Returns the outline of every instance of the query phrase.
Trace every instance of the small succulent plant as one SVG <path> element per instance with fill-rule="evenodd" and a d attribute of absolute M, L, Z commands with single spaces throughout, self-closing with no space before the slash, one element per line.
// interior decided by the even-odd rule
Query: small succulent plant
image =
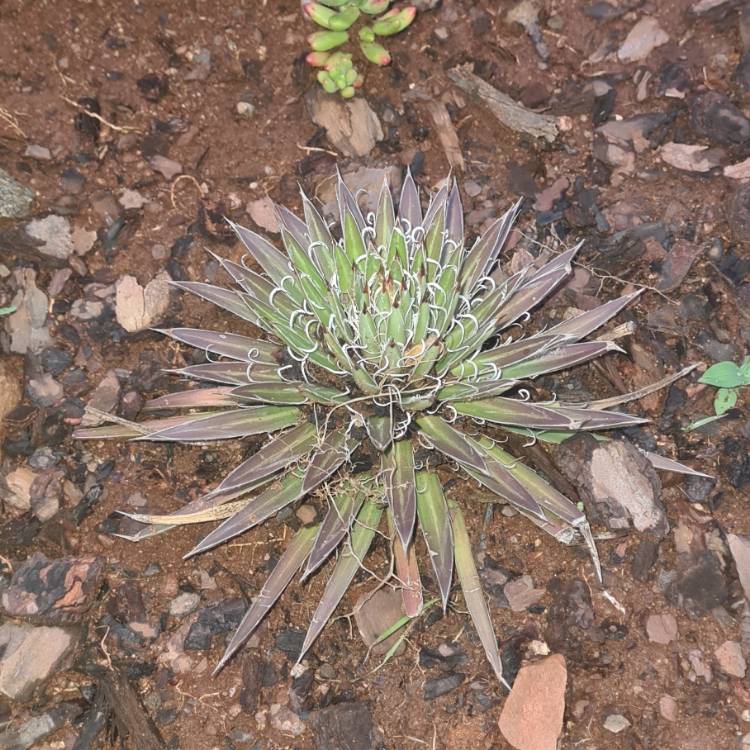
<path fill-rule="evenodd" d="M 349 41 L 349 31 L 362 14 L 372 16 L 372 24 L 359 28 L 358 34 L 359 48 L 365 58 L 374 65 L 385 66 L 392 61 L 386 48 L 377 41 L 379 37 L 387 37 L 398 33 L 410 25 L 417 12 L 413 6 L 388 10 L 391 0 L 322 0 L 318 2 L 307 2 L 303 0 L 302 6 L 304 13 L 325 30 L 311 34 L 308 39 L 313 51 L 307 55 L 307 62 L 314 67 L 320 68 L 316 78 L 327 93 L 339 93 L 343 98 L 352 98 L 357 88 L 362 86 L 364 79 L 354 66 L 351 53 L 334 51 Z"/>
<path fill-rule="evenodd" d="M 219 259 L 237 289 L 186 280 L 175 285 L 217 305 L 257 331 L 256 336 L 183 327 L 161 331 L 172 339 L 204 351 L 208 361 L 175 371 L 209 385 L 163 395 L 147 403 L 148 412 L 177 411 L 135 423 L 104 414 L 112 424 L 78 430 L 80 438 L 118 438 L 189 443 L 273 435 L 207 494 L 166 515 L 125 514 L 146 525 L 130 539 L 138 540 L 183 524 L 222 520 L 187 556 L 203 552 L 232 539 L 309 495 L 320 502 L 322 521 L 299 528 L 233 636 L 217 669 L 244 643 L 299 570 L 306 580 L 339 550 L 303 644 L 301 660 L 340 602 L 378 532 L 389 538 L 395 574 L 407 616 L 418 616 L 424 601 L 417 554 L 418 536 L 423 536 L 436 591 L 445 609 L 451 596 L 454 570 L 490 664 L 499 680 L 503 676 L 496 638 L 473 559 L 461 502 L 444 494 L 443 481 L 458 470 L 562 542 L 584 537 L 599 568 L 584 512 L 503 446 L 501 430 L 553 441 L 583 431 L 629 427 L 645 420 L 608 408 L 633 398 L 634 394 L 587 403 L 532 398 L 534 379 L 619 350 L 611 335 L 585 340 L 638 296 L 634 292 L 555 324 L 523 330 L 531 312 L 569 276 L 577 247 L 507 275 L 498 262 L 521 206 L 517 202 L 470 246 L 465 244 L 462 205 L 456 184 L 443 186 L 432 198 L 424 214 L 416 184 L 407 173 L 397 208 L 388 185 L 383 184 L 373 213 L 364 213 L 341 177 L 336 185 L 340 231 L 334 233 L 309 198 L 303 195 L 304 221 L 282 206 L 276 209 L 286 255 L 254 231 L 231 225 L 249 254 L 248 264 Z M 668 459 L 661 459 L 661 468 L 686 469 Z"/>

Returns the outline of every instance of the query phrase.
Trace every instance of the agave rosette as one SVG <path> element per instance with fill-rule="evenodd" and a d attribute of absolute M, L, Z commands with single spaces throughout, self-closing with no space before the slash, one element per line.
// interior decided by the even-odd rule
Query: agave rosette
<path fill-rule="evenodd" d="M 417 533 L 424 538 L 434 579 L 444 609 L 450 596 L 454 570 L 487 657 L 498 679 L 503 679 L 497 641 L 475 566 L 460 505 L 444 495 L 437 464 L 452 464 L 564 543 L 582 534 L 597 559 L 586 520 L 577 506 L 492 438 L 477 434 L 475 421 L 538 437 L 634 426 L 645 420 L 607 408 L 629 397 L 591 404 L 532 400 L 527 384 L 543 374 L 564 370 L 620 348 L 609 338 L 586 340 L 637 296 L 627 295 L 525 336 L 521 324 L 569 275 L 577 247 L 508 276 L 497 262 L 521 207 L 517 202 L 469 247 L 464 244 L 463 210 L 456 183 L 440 188 L 424 213 L 414 180 L 406 175 L 397 208 L 386 183 L 379 193 L 376 212 L 365 215 L 341 177 L 336 184 L 340 231 L 335 234 L 310 200 L 303 195 L 304 221 L 281 206 L 277 211 L 285 254 L 257 233 L 232 224 L 258 270 L 222 258 L 219 262 L 238 287 L 232 290 L 201 282 L 175 282 L 178 287 L 211 302 L 258 329 L 258 337 L 189 328 L 162 330 L 166 336 L 206 352 L 209 361 L 176 371 L 206 385 L 156 398 L 147 404 L 148 411 L 175 410 L 178 416 L 156 417 L 137 423 L 111 418 L 116 423 L 77 431 L 80 438 L 125 437 L 154 441 L 201 442 L 270 434 L 270 439 L 206 495 L 167 515 L 127 514 L 148 525 L 131 539 L 141 539 L 183 524 L 222 521 L 188 555 L 204 552 L 248 530 L 310 494 L 325 500 L 322 522 L 299 529 L 232 638 L 217 669 L 242 645 L 297 573 L 308 578 L 339 550 L 299 658 L 303 657 L 343 597 L 382 524 L 391 540 L 395 571 L 408 616 L 419 614 L 424 598 L 415 548 Z"/>

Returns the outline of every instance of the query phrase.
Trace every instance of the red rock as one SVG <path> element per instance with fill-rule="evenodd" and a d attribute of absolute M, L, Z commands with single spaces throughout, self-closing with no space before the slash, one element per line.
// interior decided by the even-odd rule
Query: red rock
<path fill-rule="evenodd" d="M 678 638 L 678 629 L 676 619 L 672 614 L 664 614 L 655 614 L 648 617 L 646 623 L 646 630 L 650 641 L 656 643 L 665 645 Z"/>
<path fill-rule="evenodd" d="M 504 704 L 499 721 L 499 728 L 506 740 L 517 750 L 556 750 L 558 737 L 562 731 L 567 673 L 564 656 L 555 654 L 541 661 L 521 668 L 510 693 Z"/>

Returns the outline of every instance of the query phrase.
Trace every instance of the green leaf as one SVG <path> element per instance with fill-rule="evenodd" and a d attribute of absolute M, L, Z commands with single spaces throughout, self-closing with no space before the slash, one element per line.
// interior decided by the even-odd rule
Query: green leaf
<path fill-rule="evenodd" d="M 685 432 L 690 432 L 711 423 L 723 418 L 727 414 L 720 414 L 722 415 L 717 415 L 705 417 L 697 420 L 687 425 L 683 430 Z"/>
<path fill-rule="evenodd" d="M 740 369 L 734 362 L 728 361 L 724 361 L 713 365 L 700 377 L 699 382 L 722 388 L 734 388 L 745 384 L 745 377 Z"/>
<path fill-rule="evenodd" d="M 460 507 L 454 500 L 448 500 L 455 550 L 455 565 L 458 578 L 463 592 L 467 607 L 487 657 L 499 681 L 507 686 L 502 673 L 502 665 L 490 614 L 475 564 L 468 534 Z"/>
<path fill-rule="evenodd" d="M 744 360 L 740 367 L 740 371 L 744 380 L 744 384 L 750 385 L 750 355 L 744 359 Z"/>
<path fill-rule="evenodd" d="M 11 314 L 15 312 L 17 308 L 13 305 L 9 306 L 3 307 L 0 307 L 0 316 L 10 315 Z"/>
<path fill-rule="evenodd" d="M 715 413 L 718 417 L 724 414 L 735 406 L 737 402 L 738 396 L 737 390 L 733 388 L 719 388 L 713 402 Z"/>

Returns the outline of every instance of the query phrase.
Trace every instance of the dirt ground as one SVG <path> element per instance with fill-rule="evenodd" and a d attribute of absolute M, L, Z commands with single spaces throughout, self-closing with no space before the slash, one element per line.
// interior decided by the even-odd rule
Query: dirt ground
<path fill-rule="evenodd" d="M 506 692 L 495 682 L 458 592 L 448 615 L 427 614 L 411 630 L 405 650 L 379 669 L 346 613 L 374 582 L 362 573 L 309 655 L 308 677 L 291 675 L 298 632 L 306 628 L 326 579 L 292 585 L 249 644 L 215 679 L 210 676 L 230 628 L 219 629 L 207 648 L 183 651 L 181 644 L 199 612 L 235 600 L 254 596 L 298 521 L 286 515 L 194 560 L 181 559 L 206 530 L 188 526 L 135 545 L 112 535 L 138 492 L 154 511 L 169 511 L 211 487 L 246 454 L 247 445 L 195 447 L 75 441 L 70 437 L 94 388 L 113 370 L 121 386 L 117 413 L 130 416 L 142 400 L 175 388 L 163 369 L 182 366 L 192 354 L 149 331 L 130 335 L 117 324 L 107 288 L 127 273 L 144 285 L 163 270 L 178 279 L 221 280 L 209 250 L 237 259 L 242 254 L 221 217 L 253 226 L 245 206 L 265 196 L 299 211 L 299 186 L 317 196 L 336 168 L 411 166 L 420 185 L 430 190 L 452 169 L 428 105 L 432 99 L 446 103 L 465 163 L 461 178 L 470 233 L 520 195 L 529 198 L 520 225 L 535 242 L 586 240 L 573 285 L 556 294 L 550 308 L 559 310 L 643 286 L 647 289 L 623 317 L 639 325 L 615 359 L 572 374 L 573 387 L 600 397 L 642 386 L 684 365 L 745 357 L 749 344 L 750 197 L 744 210 L 733 197 L 742 184 L 721 171 L 750 157 L 750 137 L 719 146 L 718 166 L 703 172 L 676 169 L 660 158 L 665 142 L 717 145 L 696 126 L 695 99 L 703 91 L 717 91 L 749 113 L 750 93 L 736 72 L 743 52 L 739 2 L 699 17 L 688 0 L 608 3 L 544 0 L 538 22 L 549 59 L 505 12 L 517 3 L 447 0 L 419 13 L 411 29 L 389 40 L 393 65 L 368 70 L 363 95 L 381 120 L 384 137 L 366 157 L 342 157 L 310 117 L 304 96 L 316 83 L 303 61 L 310 25 L 301 18 L 297 0 L 56 2 L 0 1 L 0 107 L 0 167 L 36 193 L 32 216 L 66 216 L 73 227 L 98 233 L 92 249 L 67 264 L 13 243 L 18 220 L 0 219 L 0 262 L 9 270 L 33 268 L 39 289 L 47 289 L 60 268 L 73 268 L 49 302 L 50 345 L 71 355 L 55 376 L 63 392 L 48 404 L 28 396 L 39 355 L 3 353 L 23 388 L 34 430 L 22 445 L 23 424 L 7 428 L 0 476 L 24 465 L 39 447 L 53 447 L 66 479 L 81 491 L 62 498 L 59 512 L 42 523 L 7 509 L 0 532 L 0 554 L 12 569 L 38 550 L 49 558 L 98 554 L 106 560 L 104 584 L 86 617 L 83 642 L 73 663 L 25 700 L 2 706 L 0 721 L 13 725 L 62 701 L 80 704 L 82 715 L 33 747 L 73 748 L 92 697 L 93 666 L 113 664 L 127 675 L 168 748 L 321 748 L 321 708 L 360 704 L 379 738 L 355 748 L 509 748 L 497 725 Z M 662 474 L 662 497 L 671 530 L 656 536 L 630 528 L 614 534 L 595 522 L 605 577 L 600 586 L 584 548 L 562 546 L 517 515 L 486 514 L 480 491 L 465 481 L 453 484 L 451 494 L 465 502 L 482 577 L 529 575 L 543 595 L 524 611 L 512 611 L 500 590 L 488 597 L 508 674 L 542 642 L 567 661 L 566 709 L 560 749 L 739 749 L 750 728 L 749 679 L 725 673 L 713 654 L 726 640 L 750 647 L 742 627 L 744 598 L 726 535 L 748 533 L 749 429 L 744 392 L 727 418 L 690 433 L 684 426 L 711 413 L 714 390 L 697 384 L 697 372 L 631 408 L 653 421 L 627 437 L 718 478 L 703 495 L 682 476 Z M 529 106 L 560 118 L 561 132 L 552 144 L 511 131 L 451 82 L 446 71 L 468 61 L 482 78 Z M 670 39 L 639 62 L 623 62 L 615 52 L 643 16 L 655 17 Z M 222 313 L 175 293 L 160 324 L 220 328 Z M 652 112 L 667 115 L 616 156 L 598 126 Z M 680 637 L 664 645 L 650 640 L 644 622 L 654 612 L 674 615 Z M 666 256 L 680 242 L 696 250 L 683 279 L 654 290 L 671 273 Z M 169 614 L 172 601 L 183 593 L 199 594 L 199 609 L 183 618 Z M 464 676 L 442 696 L 425 699 L 427 682 L 456 672 Z M 105 299 L 104 314 L 87 319 L 76 315 L 78 300 Z M 17 290 L 10 272 L 0 279 L 0 307 L 10 304 Z M 154 167 L 154 156 L 178 162 L 180 176 L 169 179 Z M 97 101 L 102 121 L 91 120 L 75 105 L 86 97 Z M 463 654 L 458 664 L 429 656 L 451 643 Z M 623 715 L 629 724 L 616 734 L 604 726 L 611 715 Z M 694 560 L 704 553 L 712 562 L 711 575 L 695 572 Z M 72 512 L 96 484 L 87 513 Z M 371 561 L 385 567 L 387 550 L 377 545 Z M 512 252 L 537 251 L 537 244 L 522 239 Z M 117 746 L 105 731 L 90 747 Z M 677 706 L 670 720 L 662 708 L 665 695 Z M 124 190 L 140 196 L 122 206 Z M 638 100 L 643 73 L 652 77 Z M 49 149 L 41 159 L 29 145 Z"/>

